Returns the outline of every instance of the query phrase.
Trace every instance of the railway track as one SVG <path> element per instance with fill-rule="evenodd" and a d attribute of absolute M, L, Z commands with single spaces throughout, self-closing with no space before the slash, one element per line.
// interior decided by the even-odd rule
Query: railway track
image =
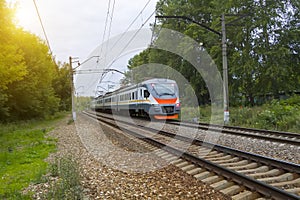
<path fill-rule="evenodd" d="M 235 135 L 253 138 L 266 140 L 274 142 L 285 143 L 292 145 L 295 145 L 300 146 L 300 133 L 283 132 L 277 131 L 265 130 L 261 129 L 245 128 L 241 127 L 225 126 L 216 125 L 204 123 L 200 123 L 178 122 L 170 122 L 172 121 L 166 123 L 172 124 L 178 126 L 183 126 L 193 128 L 197 128 L 199 129 L 220 132 L 227 134 Z"/>
<path fill-rule="evenodd" d="M 116 127 L 122 125 L 122 130 L 148 143 L 144 145 L 159 156 L 174 165 L 181 168 L 185 172 L 206 183 L 223 193 L 230 196 L 234 199 L 300 199 L 300 165 L 282 161 L 254 154 L 237 150 L 222 146 L 208 143 L 203 143 L 203 141 L 164 131 L 160 131 L 149 127 L 137 126 L 131 123 L 123 121 L 119 121 L 117 126 L 114 119 L 109 117 L 101 117 L 97 116 L 97 119 L 110 125 Z M 178 140 L 177 144 L 168 145 L 169 138 Z M 94 118 L 94 114 L 85 113 Z M 186 145 L 190 145 L 187 150 Z"/>

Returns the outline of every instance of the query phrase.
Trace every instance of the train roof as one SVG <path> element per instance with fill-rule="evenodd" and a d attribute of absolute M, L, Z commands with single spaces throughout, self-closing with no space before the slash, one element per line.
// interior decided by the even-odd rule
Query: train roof
<path fill-rule="evenodd" d="M 170 79 L 160 78 L 151 78 L 153 79 L 149 79 L 141 82 L 137 84 L 126 86 L 120 88 L 112 92 L 108 92 L 104 95 L 101 95 L 96 98 L 98 98 L 111 96 L 113 94 L 117 92 L 120 92 L 132 89 L 138 87 L 142 86 L 143 85 L 155 83 L 175 83 L 176 85 L 176 81 Z"/>
<path fill-rule="evenodd" d="M 151 79 L 144 81 L 141 83 L 139 84 L 143 84 L 156 83 L 176 83 L 176 81 L 170 79 L 156 78 L 155 79 Z"/>

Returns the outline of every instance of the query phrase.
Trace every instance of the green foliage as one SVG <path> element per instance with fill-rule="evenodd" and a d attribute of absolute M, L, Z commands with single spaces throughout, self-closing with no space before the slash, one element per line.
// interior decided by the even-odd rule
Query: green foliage
<path fill-rule="evenodd" d="M 1 22 L 0 39 L 0 121 L 8 121 L 38 118 L 45 118 L 53 114 L 59 110 L 70 110 L 70 82 L 68 78 L 68 72 L 66 63 L 60 69 L 52 59 L 47 46 L 40 38 L 15 26 L 13 22 L 13 10 L 8 8 L 4 0 L 0 0 L 0 20 Z"/>
<path fill-rule="evenodd" d="M 276 100 L 270 101 L 272 102 L 267 103 L 260 107 L 248 107 L 232 108 L 230 114 L 231 125 L 249 127 L 265 129 L 273 130 L 288 131 L 295 132 L 299 132 L 300 128 L 300 96 L 295 96 L 285 100 L 280 101 Z"/>
<path fill-rule="evenodd" d="M 60 98 L 60 102 L 59 109 L 64 111 L 68 111 L 71 110 L 71 84 L 70 77 L 69 64 L 63 64 L 58 68 L 58 72 L 56 76 L 53 81 L 53 87 L 55 91 L 55 96 L 59 97 Z"/>
<path fill-rule="evenodd" d="M 297 1 L 292 0 L 256 1 L 190 0 L 185 1 L 161 0 L 157 2 L 157 10 L 156 14 L 162 16 L 186 16 L 215 30 L 221 32 L 220 19 L 221 14 L 227 14 L 225 21 L 229 23 L 237 19 L 242 15 L 246 15 L 233 24 L 239 26 L 226 26 L 227 45 L 228 69 L 230 100 L 238 105 L 243 99 L 247 101 L 244 104 L 254 106 L 256 98 L 269 94 L 277 95 L 282 92 L 298 91 L 300 87 L 300 75 L 299 64 L 300 42 L 299 25 L 300 15 L 299 11 L 300 5 Z M 190 83 L 193 87 L 200 104 L 209 104 L 209 93 L 203 78 L 203 74 L 199 74 L 192 65 L 178 56 L 171 53 L 160 50 L 149 48 L 130 60 L 129 65 L 129 70 L 146 63 L 160 63 L 172 67 L 184 76 Z M 222 73 L 222 49 L 220 43 L 220 37 L 206 29 L 195 24 L 181 19 L 161 18 L 157 20 L 156 29 L 154 29 L 155 39 L 161 32 L 161 27 L 178 31 L 192 38 L 199 43 L 203 43 L 203 46 L 212 58 Z M 144 71 L 136 76 L 140 79 L 145 77 Z M 169 76 L 169 71 L 160 71 L 160 73 Z M 188 51 L 188 48 L 182 48 L 178 46 L 183 51 Z M 154 40 L 155 45 L 158 39 Z"/>
<path fill-rule="evenodd" d="M 62 158 L 57 158 L 53 164 L 52 163 L 49 169 L 52 176 L 56 176 L 60 178 L 51 186 L 51 187 L 48 193 L 44 195 L 45 200 L 46 199 L 52 199 L 56 200 L 65 199 L 74 199 L 74 200 L 83 198 L 83 188 L 82 188 L 80 183 L 79 166 L 77 162 L 72 157 L 69 156 Z"/>
<path fill-rule="evenodd" d="M 236 126 L 262 129 L 284 131 L 295 132 L 299 133 L 300 127 L 300 96 L 294 96 L 284 100 L 274 100 L 265 104 L 261 106 L 247 107 L 230 107 L 230 124 L 228 125 Z M 200 114 L 196 113 L 197 109 L 191 108 L 181 108 L 186 116 L 182 119 L 190 121 L 198 114 L 200 122 L 210 123 L 211 117 L 211 106 L 200 106 L 199 108 Z"/>
<path fill-rule="evenodd" d="M 25 196 L 21 194 L 21 190 L 28 186 L 32 182 L 36 183 L 41 181 L 42 175 L 46 173 L 47 169 L 47 164 L 44 160 L 50 152 L 52 152 L 56 149 L 55 140 L 44 136 L 49 128 L 40 128 L 40 126 L 44 127 L 45 124 L 43 124 L 36 122 L 26 122 L 19 124 L 12 124 L 0 125 L 0 178 L 0 199 L 30 199 L 29 196 Z"/>
<path fill-rule="evenodd" d="M 277 101 L 279 100 L 274 100 L 264 106 L 265 109 L 260 113 L 257 116 L 256 123 L 255 121 L 256 126 L 258 126 L 265 129 L 271 129 L 284 131 L 288 130 L 298 132 L 300 129 L 300 97 L 295 97 L 287 100 Z"/>

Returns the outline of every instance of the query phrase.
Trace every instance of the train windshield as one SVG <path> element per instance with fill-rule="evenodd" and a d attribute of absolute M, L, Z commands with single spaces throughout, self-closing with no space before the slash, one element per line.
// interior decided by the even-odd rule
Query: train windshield
<path fill-rule="evenodd" d="M 176 89 L 176 85 L 173 83 L 155 83 L 157 84 L 152 83 L 151 85 L 156 93 L 160 96 L 165 95 L 173 95 L 171 96 L 175 95 Z"/>

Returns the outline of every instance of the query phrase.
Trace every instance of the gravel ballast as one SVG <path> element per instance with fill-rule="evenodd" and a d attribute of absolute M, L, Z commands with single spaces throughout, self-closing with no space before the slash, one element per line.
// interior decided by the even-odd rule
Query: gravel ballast
<path fill-rule="evenodd" d="M 231 199 L 207 185 L 206 185 L 192 176 L 187 174 L 178 168 L 172 165 L 165 165 L 162 168 L 161 161 L 157 161 L 154 157 L 147 154 L 148 150 L 134 140 L 102 125 L 84 116 L 78 115 L 76 122 L 68 125 L 68 119 L 63 120 L 55 129 L 48 134 L 50 136 L 58 139 L 58 152 L 49 157 L 49 161 L 56 157 L 72 156 L 79 163 L 81 180 L 84 192 L 84 199 L 221 199 Z M 36 194 L 46 192 L 45 187 L 48 183 L 41 185 L 30 186 L 30 190 L 34 190 Z M 141 156 L 136 156 L 132 159 L 126 156 L 133 154 Z M 39 195 L 35 195 L 35 199 L 39 199 Z M 109 148 L 113 146 L 113 150 Z"/>

